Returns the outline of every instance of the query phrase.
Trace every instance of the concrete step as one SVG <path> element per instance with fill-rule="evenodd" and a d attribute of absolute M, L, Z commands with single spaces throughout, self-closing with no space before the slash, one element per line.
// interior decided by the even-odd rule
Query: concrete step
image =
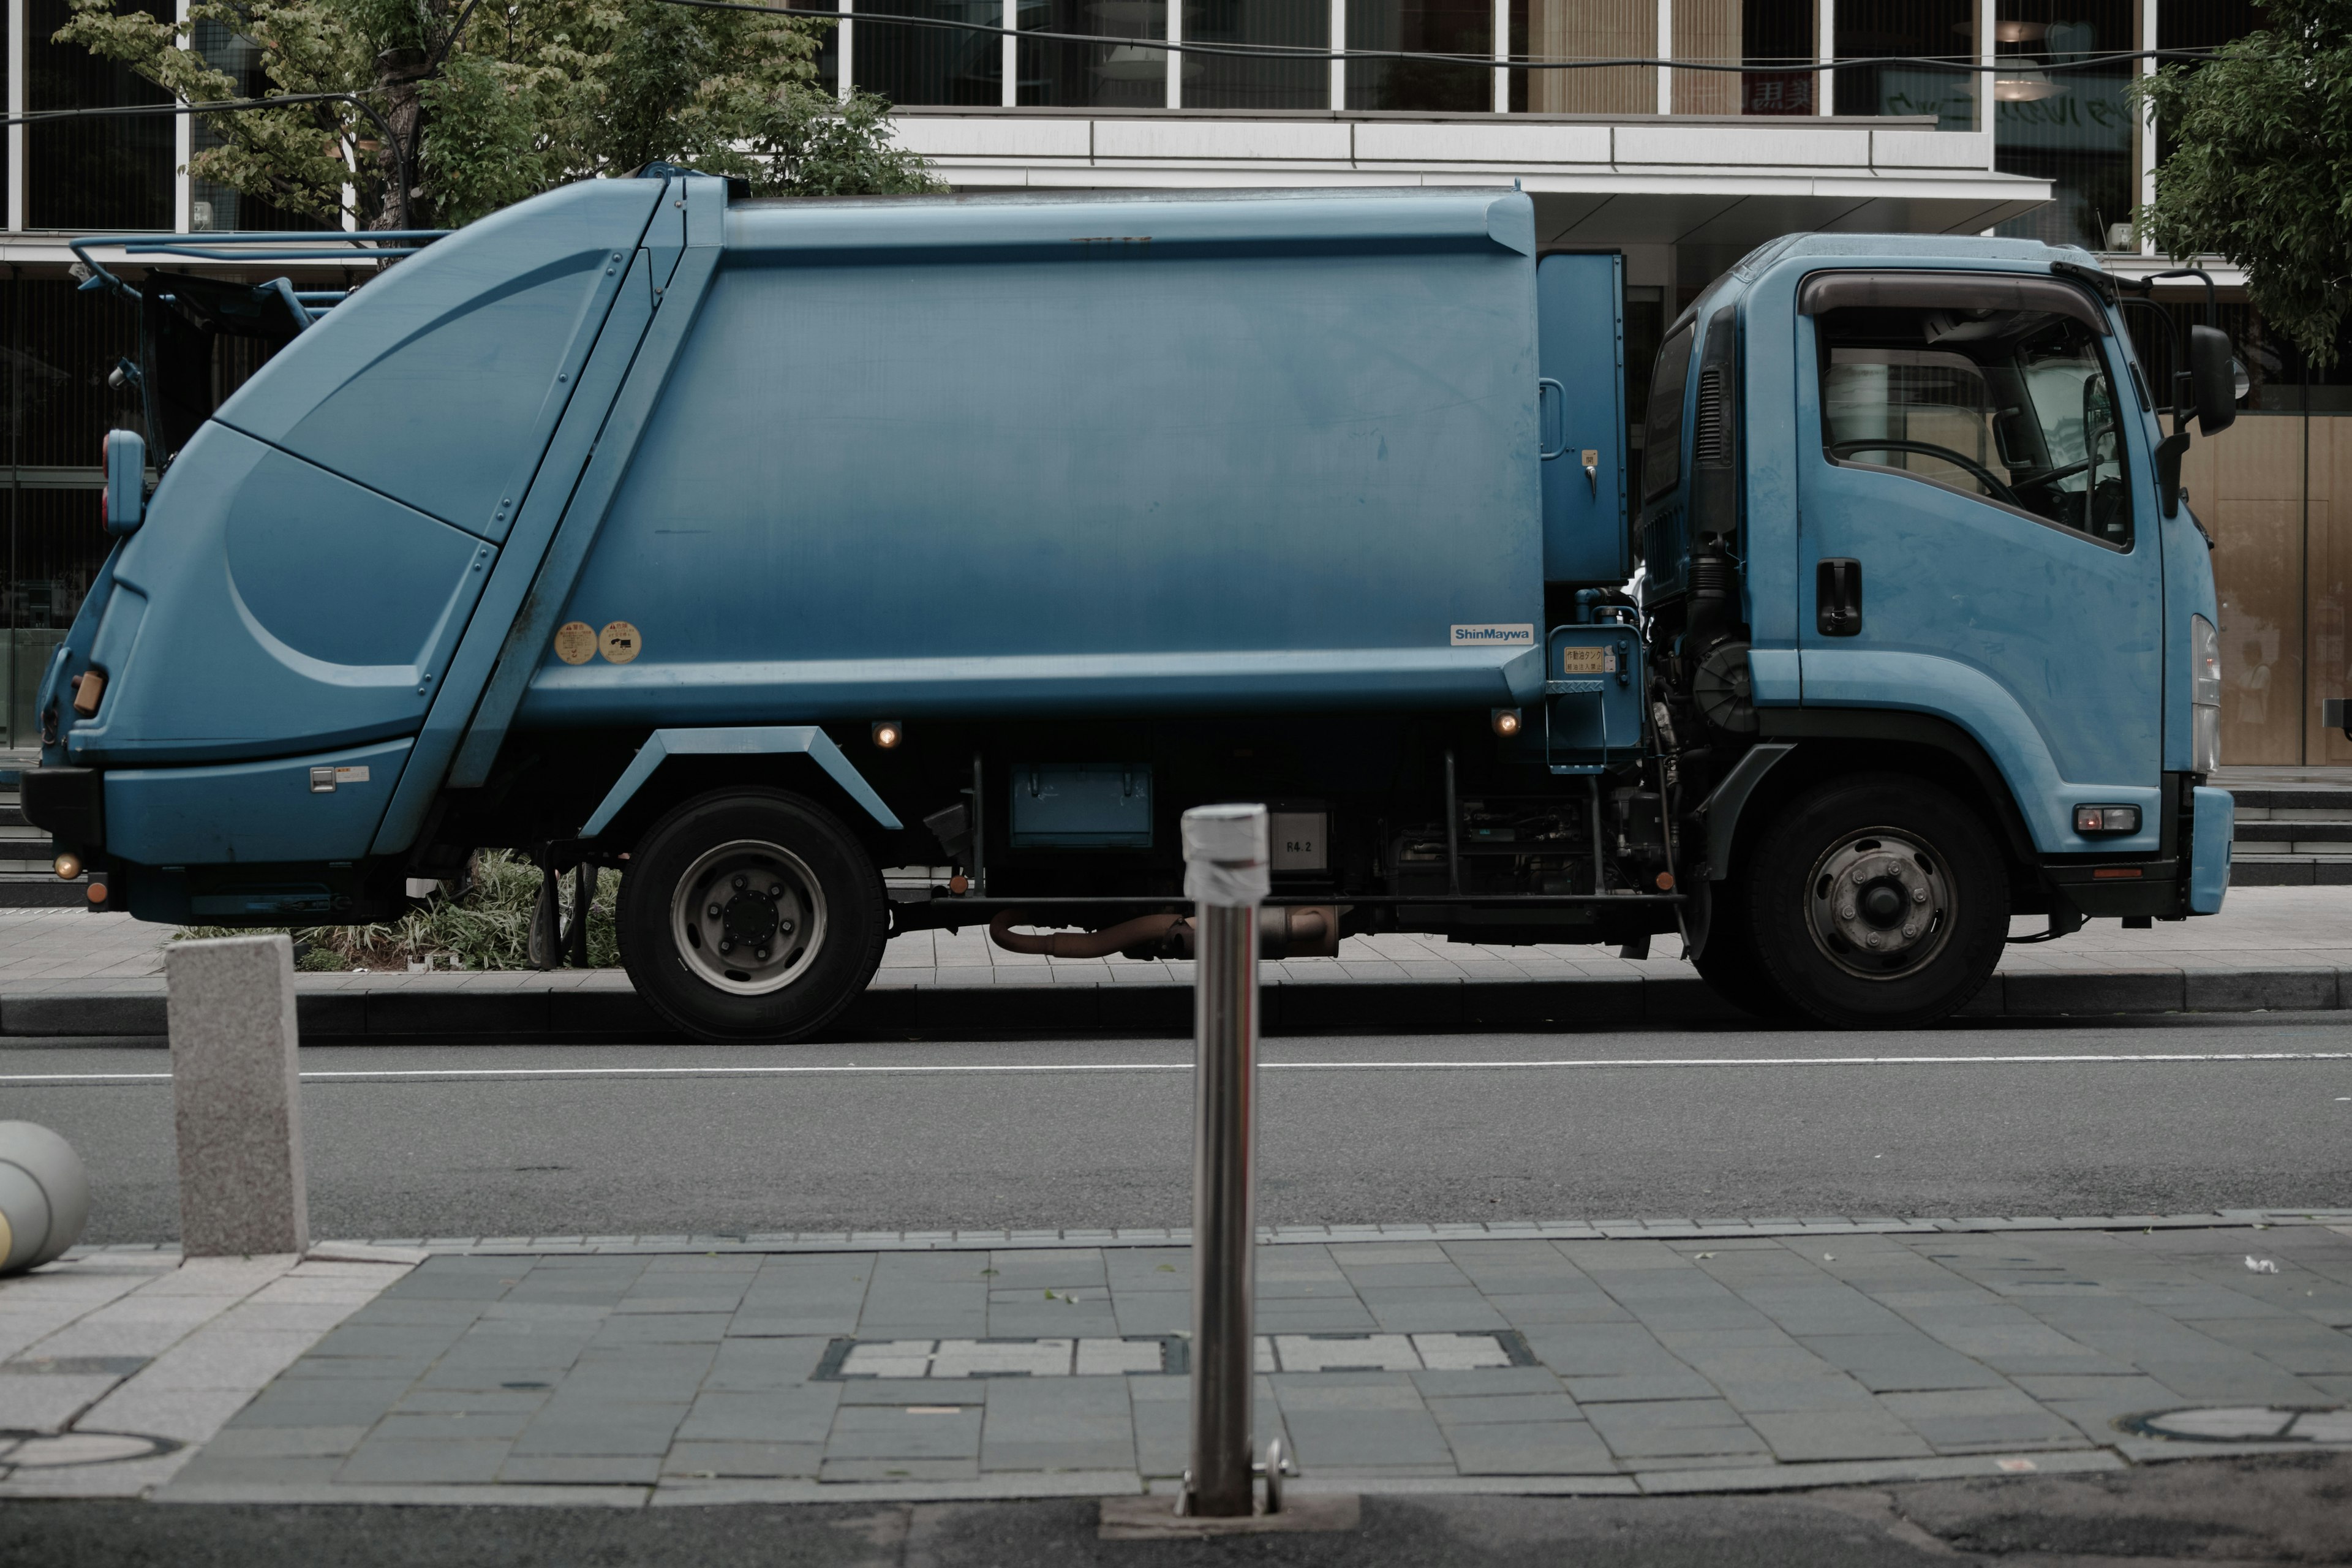
<path fill-rule="evenodd" d="M 53 872 L 43 867 L 37 875 L 0 871 L 0 909 L 88 907 L 88 877 L 62 882 Z"/>
<path fill-rule="evenodd" d="M 2252 852 L 2320 854 L 2352 853 L 2352 822 L 2240 822 L 2234 827 L 2234 842 L 2242 849 Z M 5 852 L 5 839 L 0 837 L 0 852 Z"/>
<path fill-rule="evenodd" d="M 2314 812 L 2325 816 L 2352 817 L 2352 787 L 2306 784 L 2234 786 L 2231 791 L 2240 817 L 2252 814 L 2271 815 L 2284 812 Z"/>
<path fill-rule="evenodd" d="M 2352 855 L 2267 854 L 2251 855 L 2240 853 L 2232 855 L 2231 885 L 2242 887 L 2275 886 L 2352 885 Z"/>

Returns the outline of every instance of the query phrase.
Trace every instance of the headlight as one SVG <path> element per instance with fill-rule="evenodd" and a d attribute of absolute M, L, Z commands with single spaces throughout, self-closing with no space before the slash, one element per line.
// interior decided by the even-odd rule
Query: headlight
<path fill-rule="evenodd" d="M 2214 625 L 2200 615 L 2192 615 L 2190 626 L 2191 743 L 2189 772 L 2210 776 L 2220 766 L 2220 724 L 2221 677 L 2217 632 Z"/>
<path fill-rule="evenodd" d="M 2218 707 L 2221 700 L 2221 676 L 2217 632 L 2214 625 L 2200 615 L 2191 615 L 2191 701 L 2197 705 Z"/>

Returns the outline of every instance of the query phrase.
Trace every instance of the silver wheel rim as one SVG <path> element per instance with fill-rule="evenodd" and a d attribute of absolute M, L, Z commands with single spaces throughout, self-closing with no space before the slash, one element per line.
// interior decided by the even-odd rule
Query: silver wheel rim
<path fill-rule="evenodd" d="M 780 846 L 761 840 L 736 840 L 718 846 L 698 857 L 680 878 L 672 898 L 671 922 L 675 948 L 686 969 L 714 988 L 737 995 L 764 995 L 787 988 L 806 974 L 822 950 L 826 933 L 826 906 L 821 885 L 803 859 Z"/>
<path fill-rule="evenodd" d="M 1884 981 L 1914 974 L 1942 951 L 1954 928 L 1957 907 L 1951 881 L 1939 855 L 1904 834 L 1875 828 L 1844 836 L 1818 858 L 1807 887 L 1808 925 L 1817 949 L 1842 971 L 1863 980 Z"/>

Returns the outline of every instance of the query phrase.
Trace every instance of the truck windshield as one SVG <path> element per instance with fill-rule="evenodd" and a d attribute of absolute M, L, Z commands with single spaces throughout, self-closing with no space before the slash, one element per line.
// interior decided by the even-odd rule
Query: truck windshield
<path fill-rule="evenodd" d="M 1832 463 L 1886 469 L 1964 493 L 2118 548 L 2130 548 L 2132 525 L 2115 396 L 2094 330 L 2072 315 L 2032 310 L 1934 309 L 1905 306 L 1837 308 L 1819 315 L 1823 450 Z"/>

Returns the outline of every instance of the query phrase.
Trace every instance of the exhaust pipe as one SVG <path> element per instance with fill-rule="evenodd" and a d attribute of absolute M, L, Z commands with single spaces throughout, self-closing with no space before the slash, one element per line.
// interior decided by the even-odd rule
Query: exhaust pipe
<path fill-rule="evenodd" d="M 1192 960 L 1197 952 L 1196 930 L 1189 916 L 1171 913 L 1140 916 L 1095 931 L 1037 933 L 1015 931 L 1013 926 L 1030 923 L 1026 910 L 1003 910 L 990 921 L 989 935 L 994 945 L 1010 952 L 1067 958 L 1105 958 L 1118 953 L 1140 958 Z M 1340 911 L 1338 906 L 1261 906 L 1258 912 L 1259 943 L 1263 959 L 1337 955 Z"/>

